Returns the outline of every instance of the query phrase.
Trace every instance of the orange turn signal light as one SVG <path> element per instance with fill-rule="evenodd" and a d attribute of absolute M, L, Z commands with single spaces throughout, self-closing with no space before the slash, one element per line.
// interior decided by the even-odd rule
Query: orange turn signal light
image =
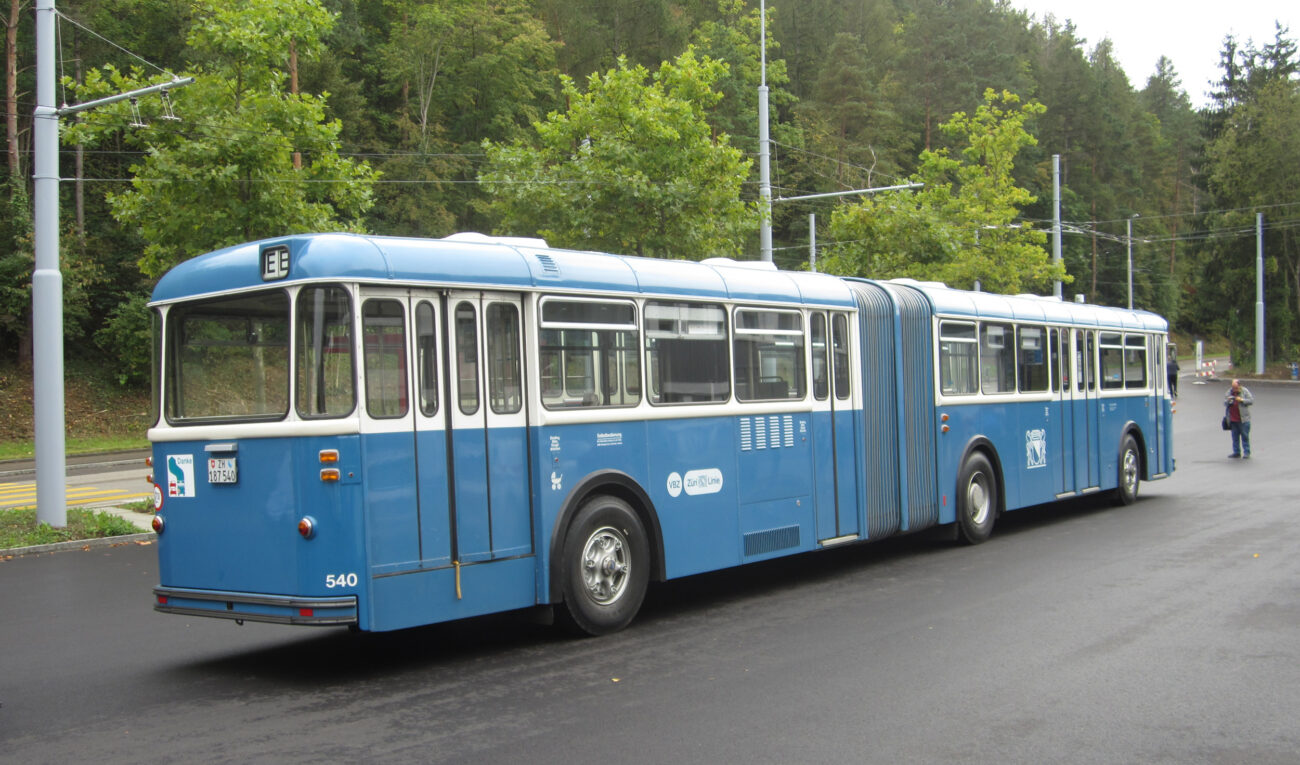
<path fill-rule="evenodd" d="M 336 464 L 339 460 L 339 454 L 337 449 L 326 449 L 319 452 L 319 460 L 321 464 Z"/>
<path fill-rule="evenodd" d="M 327 468 L 320 471 L 320 479 L 324 482 L 336 482 L 340 480 L 340 473 L 339 469 Z"/>

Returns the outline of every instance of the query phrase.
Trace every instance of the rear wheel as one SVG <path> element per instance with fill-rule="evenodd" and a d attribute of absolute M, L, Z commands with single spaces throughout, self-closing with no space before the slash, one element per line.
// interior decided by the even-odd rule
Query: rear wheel
<path fill-rule="evenodd" d="M 569 626 L 587 635 L 603 635 L 623 629 L 635 616 L 644 598 L 649 578 L 649 546 L 641 520 L 627 503 L 615 497 L 600 495 L 586 501 L 574 517 L 564 545 L 562 589 Z"/>
<path fill-rule="evenodd" d="M 1118 478 L 1117 487 L 1114 494 L 1114 499 L 1117 505 L 1129 505 L 1135 502 L 1139 492 L 1141 463 L 1137 444 L 1132 435 L 1125 435 L 1120 448 L 1118 464 Z"/>
<path fill-rule="evenodd" d="M 977 544 L 986 540 L 992 532 L 998 506 L 998 490 L 996 478 L 991 463 L 982 452 L 973 452 L 965 461 L 959 476 L 957 497 L 958 525 L 960 538 L 968 544 Z"/>

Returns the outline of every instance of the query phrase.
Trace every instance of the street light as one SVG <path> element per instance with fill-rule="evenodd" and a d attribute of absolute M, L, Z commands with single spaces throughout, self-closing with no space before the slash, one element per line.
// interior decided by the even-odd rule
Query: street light
<path fill-rule="evenodd" d="M 1133 271 L 1132 248 L 1132 220 L 1141 216 L 1137 213 L 1135 213 L 1126 220 L 1127 230 L 1127 279 L 1128 301 L 1128 309 L 1132 311 L 1133 305 Z"/>

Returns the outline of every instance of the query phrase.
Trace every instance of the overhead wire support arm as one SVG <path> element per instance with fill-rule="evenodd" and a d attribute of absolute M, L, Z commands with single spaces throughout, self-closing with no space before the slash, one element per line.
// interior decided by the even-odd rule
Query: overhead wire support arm
<path fill-rule="evenodd" d="M 165 97 L 169 90 L 191 84 L 196 80 L 192 77 L 184 77 L 123 93 L 73 105 L 64 105 L 56 110 L 56 114 L 60 117 L 85 111 L 129 99 L 134 100 L 141 96 L 161 92 Z"/>
<path fill-rule="evenodd" d="M 845 191 L 821 193 L 788 197 L 780 197 L 772 201 L 779 202 L 785 202 L 856 195 L 888 191 L 919 189 L 924 187 L 923 183 L 918 182 L 891 186 L 849 190 Z"/>

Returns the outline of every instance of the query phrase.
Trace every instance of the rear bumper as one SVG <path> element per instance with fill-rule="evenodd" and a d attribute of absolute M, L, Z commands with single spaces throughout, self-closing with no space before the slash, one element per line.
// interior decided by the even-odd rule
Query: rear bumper
<path fill-rule="evenodd" d="M 154 589 L 154 610 L 162 613 L 298 625 L 347 625 L 358 623 L 356 596 L 329 597 L 306 597 L 177 588 L 159 586 Z"/>

